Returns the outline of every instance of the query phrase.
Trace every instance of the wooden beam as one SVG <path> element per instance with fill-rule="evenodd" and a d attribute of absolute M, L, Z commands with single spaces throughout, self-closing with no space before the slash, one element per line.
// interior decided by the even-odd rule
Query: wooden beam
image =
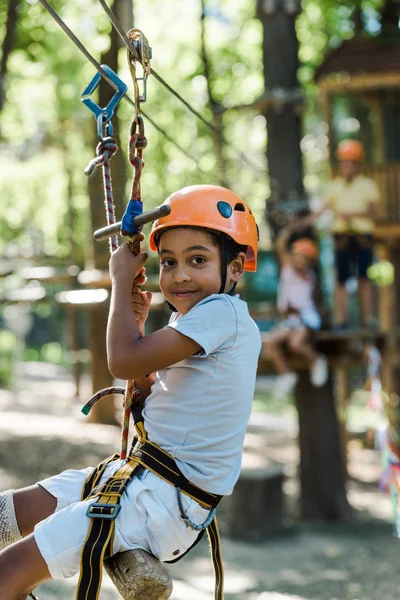
<path fill-rule="evenodd" d="M 137 549 L 117 554 L 104 562 L 104 565 L 111 579 L 124 600 L 165 600 L 169 599 L 172 593 L 172 582 L 164 566 L 153 556 L 141 549 Z"/>
<path fill-rule="evenodd" d="M 313 334 L 313 339 L 317 350 L 327 356 L 329 368 L 334 369 L 340 368 L 346 363 L 347 366 L 365 365 L 365 359 L 363 355 L 363 350 L 365 342 L 373 342 L 392 365 L 396 359 L 396 353 L 393 346 L 393 335 L 398 336 L 400 331 L 379 331 L 375 332 L 367 328 L 361 328 L 352 330 L 342 331 L 323 330 Z M 262 340 L 263 346 L 258 365 L 258 374 L 276 374 L 274 367 L 268 356 L 266 344 L 268 337 L 268 333 L 262 333 Z M 290 369 L 299 373 L 304 371 L 309 370 L 309 364 L 303 357 L 287 352 L 286 357 Z"/>
<path fill-rule="evenodd" d="M 318 85 L 321 91 L 332 93 L 344 91 L 343 92 L 374 90 L 378 88 L 391 88 L 400 87 L 400 73 L 396 72 L 370 73 L 366 73 L 350 74 L 346 72 L 331 73 L 319 81 Z"/>

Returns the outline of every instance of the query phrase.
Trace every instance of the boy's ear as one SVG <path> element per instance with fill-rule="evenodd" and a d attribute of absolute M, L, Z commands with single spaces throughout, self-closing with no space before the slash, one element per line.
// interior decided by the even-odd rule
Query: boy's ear
<path fill-rule="evenodd" d="M 240 279 L 244 272 L 244 265 L 246 257 L 245 252 L 240 252 L 231 262 L 229 265 L 231 278 L 233 282 L 237 282 Z"/>

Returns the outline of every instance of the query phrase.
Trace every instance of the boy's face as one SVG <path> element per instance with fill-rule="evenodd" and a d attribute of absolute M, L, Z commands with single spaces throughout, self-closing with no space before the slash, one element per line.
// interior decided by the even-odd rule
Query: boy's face
<path fill-rule="evenodd" d="M 212 294 L 218 293 L 221 285 L 221 263 L 220 248 L 214 243 L 206 232 L 195 228 L 184 227 L 167 230 L 161 235 L 159 243 L 160 275 L 160 288 L 166 300 L 174 306 L 181 314 L 185 314 L 199 302 Z M 231 272 L 234 261 L 228 265 L 227 283 L 225 291 L 233 285 Z"/>
<path fill-rule="evenodd" d="M 304 273 L 304 272 L 308 271 L 311 266 L 312 262 L 310 259 L 299 253 L 292 253 L 292 264 L 294 268 L 295 269 L 300 272 Z"/>
<path fill-rule="evenodd" d="M 359 165 L 357 162 L 348 160 L 343 160 L 339 162 L 340 174 L 346 179 L 351 179 L 356 176 L 359 172 Z"/>

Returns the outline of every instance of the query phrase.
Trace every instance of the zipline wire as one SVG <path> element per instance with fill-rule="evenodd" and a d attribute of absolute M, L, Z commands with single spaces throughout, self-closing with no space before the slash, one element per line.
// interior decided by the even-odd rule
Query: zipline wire
<path fill-rule="evenodd" d="M 116 85 L 109 77 L 95 58 L 90 54 L 86 48 L 46 0 L 38 0 L 42 5 L 67 35 L 107 82 L 115 89 L 117 89 Z M 220 130 L 213 125 L 194 109 L 168 84 L 156 73 L 152 69 L 152 74 L 155 75 L 156 79 L 188 107 L 188 109 L 208 127 L 215 132 L 221 133 Z M 106 12 L 109 17 L 111 22 L 125 43 L 129 44 L 129 49 L 133 54 L 136 59 L 140 62 L 140 58 L 135 49 L 130 43 L 120 24 L 114 14 L 104 2 L 100 0 L 101 5 L 105 8 Z M 198 170 L 209 176 L 209 173 L 205 171 L 198 166 L 198 160 L 193 157 L 175 141 L 161 128 L 141 109 L 141 112 L 149 121 L 168 141 L 174 145 L 191 160 L 196 163 Z M 239 156 L 253 171 L 257 176 L 262 172 L 249 161 L 244 153 L 239 152 Z M 136 103 L 126 94 L 124 97 L 133 107 Z M 224 143 L 226 143 L 223 134 L 222 136 Z"/>
<path fill-rule="evenodd" d="M 151 74 L 171 93 L 177 98 L 198 118 L 214 133 L 220 135 L 223 143 L 228 145 L 221 129 L 212 124 L 211 122 L 206 119 L 197 111 L 175 90 L 155 71 L 151 67 Z M 128 38 L 123 29 L 121 24 L 115 15 L 109 7 L 105 0 L 98 0 L 104 9 L 111 23 L 114 27 L 129 51 L 134 55 L 135 59 L 141 62 L 140 57 Z M 252 169 L 255 174 L 259 175 L 261 174 L 261 170 L 253 165 L 247 158 L 245 154 L 239 151 L 238 155 L 247 166 Z"/>
<path fill-rule="evenodd" d="M 222 131 L 205 118 L 197 111 L 175 90 L 155 71 L 151 67 L 151 74 L 171 93 L 177 98 L 198 118 L 214 133 L 220 135 L 224 144 L 228 145 Z M 136 50 L 132 45 L 116 16 L 109 7 L 105 0 L 98 0 L 104 9 L 111 23 L 114 27 L 129 51 L 132 52 L 136 60 L 140 62 L 140 58 Z M 245 154 L 239 151 L 238 155 L 248 167 L 252 169 L 255 174 L 260 175 L 261 170 L 253 165 L 247 158 Z"/>
<path fill-rule="evenodd" d="M 155 79 L 159 81 L 164 87 L 184 104 L 187 108 L 209 128 L 215 133 L 219 133 L 219 129 L 204 117 L 196 110 L 175 90 L 151 67 L 151 73 Z M 98 0 L 104 9 L 109 19 L 129 51 L 134 55 L 134 58 L 140 62 L 140 57 L 125 33 L 120 23 L 112 11 L 104 0 Z"/>
<path fill-rule="evenodd" d="M 88 51 L 85 47 L 49 4 L 46 0 L 38 0 L 67 35 L 107 82 L 115 89 L 117 89 L 116 85 L 102 68 L 100 64 Z M 198 166 L 198 160 L 192 156 L 170 136 L 148 115 L 141 109 L 141 112 L 155 129 L 160 133 L 183 154 L 193 162 L 196 164 L 197 169 L 205 175 L 210 176 L 210 174 Z M 123 96 L 134 108 L 135 104 L 134 101 L 127 95 Z"/>

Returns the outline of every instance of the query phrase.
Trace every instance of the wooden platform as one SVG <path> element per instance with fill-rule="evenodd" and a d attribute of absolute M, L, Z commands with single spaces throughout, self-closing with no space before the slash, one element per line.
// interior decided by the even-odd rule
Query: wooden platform
<path fill-rule="evenodd" d="M 400 330 L 384 331 L 375 331 L 369 328 L 360 328 L 341 331 L 324 330 L 313 333 L 313 339 L 317 350 L 327 356 L 329 368 L 342 367 L 348 364 L 352 366 L 365 364 L 364 348 L 367 343 L 372 343 L 378 348 L 382 355 L 388 359 L 392 364 L 398 361 L 396 349 L 396 342 L 399 336 Z M 262 341 L 262 349 L 259 361 L 258 375 L 276 374 L 273 366 L 268 357 L 266 345 L 269 333 L 261 333 Z M 303 358 L 288 352 L 286 356 L 292 371 L 301 371 L 309 369 L 309 365 Z"/>

